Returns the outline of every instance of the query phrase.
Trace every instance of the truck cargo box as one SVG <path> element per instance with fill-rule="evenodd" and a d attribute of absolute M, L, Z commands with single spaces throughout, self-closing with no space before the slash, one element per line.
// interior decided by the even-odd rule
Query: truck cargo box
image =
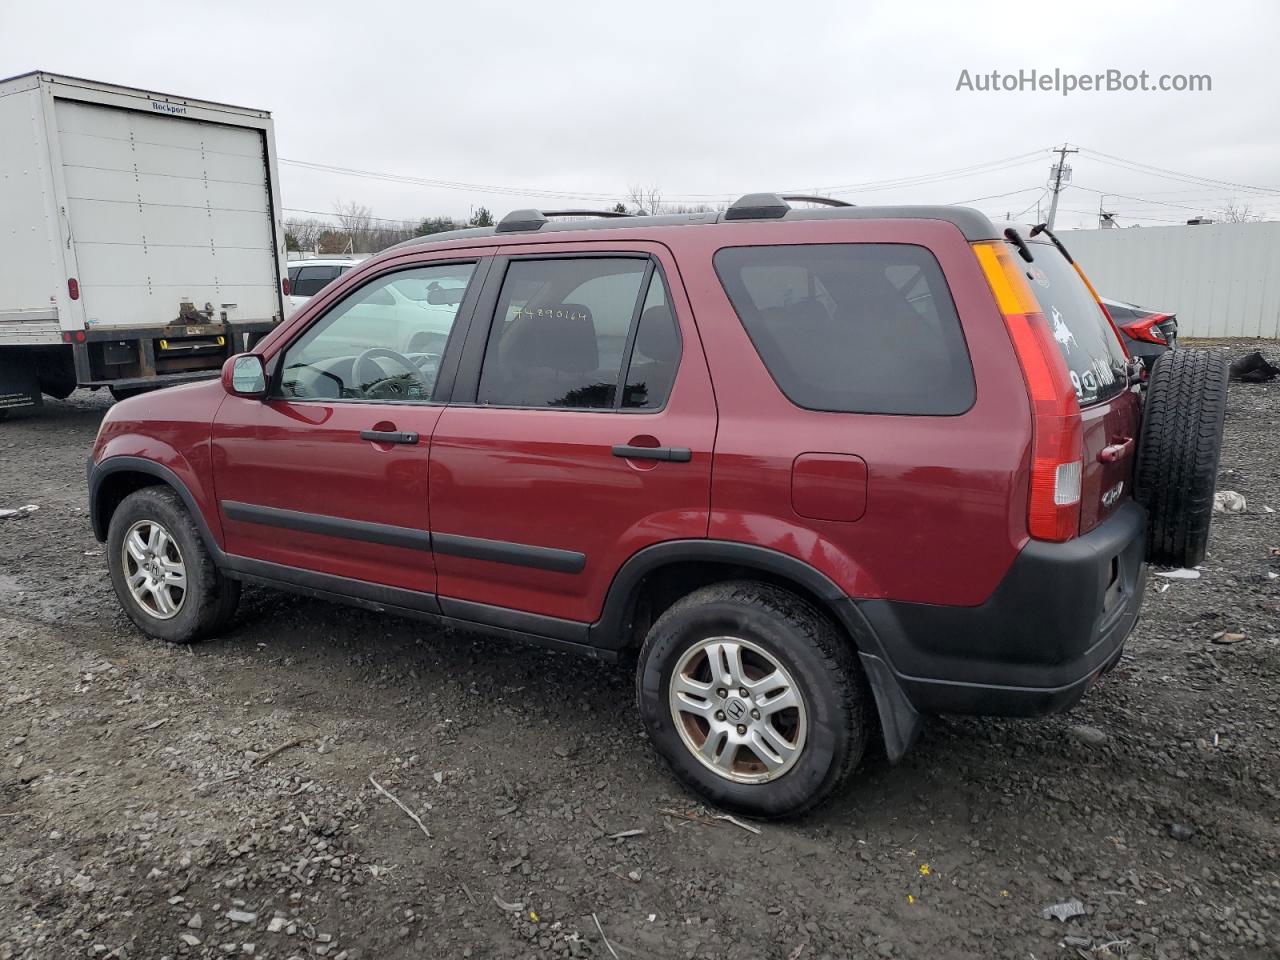
<path fill-rule="evenodd" d="M 284 318 L 285 251 L 272 120 L 267 112 L 42 73 L 30 73 L 0 82 L 0 352 L 28 357 L 46 393 L 65 396 L 69 385 L 108 386 L 119 392 L 215 374 L 223 361 Z"/>

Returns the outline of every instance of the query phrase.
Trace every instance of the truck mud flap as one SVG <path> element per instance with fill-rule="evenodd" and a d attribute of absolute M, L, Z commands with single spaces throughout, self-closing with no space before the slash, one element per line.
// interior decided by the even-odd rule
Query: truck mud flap
<path fill-rule="evenodd" d="M 9 355 L 4 351 L 0 351 L 0 417 L 10 410 L 40 406 L 42 400 L 35 366 L 28 357 Z"/>

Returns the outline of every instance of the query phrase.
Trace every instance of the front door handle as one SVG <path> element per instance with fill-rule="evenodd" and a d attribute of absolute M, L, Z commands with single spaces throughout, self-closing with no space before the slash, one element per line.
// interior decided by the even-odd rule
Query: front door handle
<path fill-rule="evenodd" d="M 690 462 L 692 457 L 692 451 L 688 448 L 658 446 L 654 447 L 625 444 L 620 444 L 612 447 L 612 454 L 616 457 L 634 460 L 656 460 L 674 462 Z"/>
<path fill-rule="evenodd" d="M 417 444 L 419 440 L 419 434 L 415 432 L 393 431 L 365 430 L 360 433 L 361 439 L 377 443 L 400 444 Z"/>

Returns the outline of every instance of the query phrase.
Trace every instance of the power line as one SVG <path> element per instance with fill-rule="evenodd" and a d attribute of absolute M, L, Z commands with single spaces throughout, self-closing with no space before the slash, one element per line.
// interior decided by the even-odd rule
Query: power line
<path fill-rule="evenodd" d="M 1176 181 L 1253 191 L 1264 194 L 1280 194 L 1280 188 L 1266 187 L 1184 173 L 1116 156 L 1087 148 L 1080 148 L 1087 154 L 1099 162 L 1110 165 L 1152 174 Z"/>
<path fill-rule="evenodd" d="M 394 218 L 379 217 L 370 215 L 362 215 L 358 218 L 402 225 L 408 223 L 416 224 L 422 221 L 424 217 Z M 340 220 L 343 216 L 336 213 L 294 208 L 283 207 L 284 212 L 306 214 Z"/>
<path fill-rule="evenodd" d="M 281 157 L 279 163 L 315 172 L 431 187 L 441 189 L 566 200 L 616 201 L 620 194 L 586 191 L 577 192 L 531 187 L 477 183 L 361 169 Z M 958 168 L 904 177 L 805 189 L 818 193 L 835 193 L 872 192 L 932 184 L 948 180 L 997 172 L 1033 162 L 1047 151 L 1040 149 L 1021 154 Z M 729 201 L 741 194 L 724 193 L 687 193 L 665 196 L 664 200 L 672 202 L 688 202 Z"/>
<path fill-rule="evenodd" d="M 959 205 L 987 200 L 1012 196 L 1034 190 L 1044 190 L 1040 185 L 1035 185 L 1029 187 L 1002 193 L 949 202 L 945 205 Z"/>
<path fill-rule="evenodd" d="M 1171 207 L 1188 210 L 1199 213 L 1204 211 L 1204 207 L 1191 206 L 1164 201 L 1156 201 L 1144 198 L 1119 193 L 1109 190 L 1105 191 L 1080 185 L 1074 185 L 1078 189 L 1097 194 L 1111 197 L 1112 196 L 1154 206 Z"/>
<path fill-rule="evenodd" d="M 817 192 L 836 192 L 873 191 L 904 186 L 910 186 L 970 175 L 976 176 L 1024 164 L 1040 158 L 1048 149 L 1043 148 L 1017 155 L 987 162 L 928 174 L 921 174 L 897 178 L 816 188 Z"/>

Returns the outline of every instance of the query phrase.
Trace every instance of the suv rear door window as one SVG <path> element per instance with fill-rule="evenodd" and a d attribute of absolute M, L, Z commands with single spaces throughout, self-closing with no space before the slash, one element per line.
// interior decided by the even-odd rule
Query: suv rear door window
<path fill-rule="evenodd" d="M 824 411 L 955 416 L 968 410 L 976 398 L 972 368 L 956 310 L 940 266 L 928 249 L 914 244 L 847 244 L 728 247 L 716 252 L 714 263 L 721 282 L 768 371 L 787 398 L 801 407 Z"/>
<path fill-rule="evenodd" d="M 477 399 L 483 405 L 593 409 L 656 409 L 664 406 L 678 367 L 680 342 L 661 276 L 646 258 L 595 257 L 578 259 L 516 260 L 508 265 L 484 358 Z"/>
<path fill-rule="evenodd" d="M 292 295 L 310 297 L 316 294 L 340 274 L 340 269 L 335 266 L 303 266 L 299 271 L 292 284 Z"/>
<path fill-rule="evenodd" d="M 1085 406 L 1109 399 L 1126 390 L 1125 359 L 1124 350 L 1111 325 L 1074 266 L 1052 244 L 1032 243 L 1034 262 L 1015 261 L 1022 265 L 1065 361 L 1080 404 Z"/>

